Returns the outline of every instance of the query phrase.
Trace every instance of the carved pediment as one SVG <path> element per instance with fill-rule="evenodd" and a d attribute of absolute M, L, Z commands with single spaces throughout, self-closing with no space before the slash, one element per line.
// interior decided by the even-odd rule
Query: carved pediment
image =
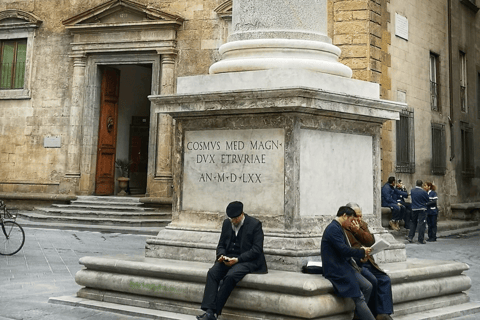
<path fill-rule="evenodd" d="M 77 27 L 82 27 L 107 25 L 138 24 L 161 23 L 171 23 L 181 25 L 184 19 L 178 15 L 174 15 L 134 1 L 128 0 L 111 0 L 68 19 L 63 21 L 63 24 L 70 29 L 74 29 Z"/>
<path fill-rule="evenodd" d="M 224 18 L 231 19 L 232 16 L 232 12 L 233 0 L 227 0 L 221 4 L 216 8 L 214 10 L 220 17 Z"/>
<path fill-rule="evenodd" d="M 11 9 L 11 10 L 0 11 L 0 27 L 9 27 L 13 28 L 18 27 L 24 27 L 29 26 L 37 27 L 43 22 L 39 18 L 32 14 L 24 11 Z"/>

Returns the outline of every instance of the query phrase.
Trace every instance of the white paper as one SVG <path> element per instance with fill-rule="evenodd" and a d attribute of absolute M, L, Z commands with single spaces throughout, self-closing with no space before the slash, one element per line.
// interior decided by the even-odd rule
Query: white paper
<path fill-rule="evenodd" d="M 322 262 L 320 261 L 308 261 L 307 266 L 308 267 L 313 266 L 322 267 Z"/>
<path fill-rule="evenodd" d="M 381 239 L 375 243 L 375 244 L 371 246 L 372 250 L 370 254 L 371 255 L 373 255 L 382 251 L 391 246 L 390 245 L 387 241 L 386 241 L 382 239 Z"/>

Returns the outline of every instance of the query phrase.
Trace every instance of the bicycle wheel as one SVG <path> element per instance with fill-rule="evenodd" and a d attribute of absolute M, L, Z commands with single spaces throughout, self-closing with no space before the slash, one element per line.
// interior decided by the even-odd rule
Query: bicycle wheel
<path fill-rule="evenodd" d="M 0 236 L 0 255 L 12 255 L 16 253 L 23 247 L 25 240 L 25 235 L 23 229 L 20 225 L 15 222 L 11 221 L 4 221 L 1 227 Z"/>

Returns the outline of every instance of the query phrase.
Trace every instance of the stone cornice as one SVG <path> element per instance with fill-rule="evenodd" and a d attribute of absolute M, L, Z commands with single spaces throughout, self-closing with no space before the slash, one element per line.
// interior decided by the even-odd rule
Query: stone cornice
<path fill-rule="evenodd" d="M 214 9 L 214 10 L 220 17 L 225 18 L 230 18 L 231 20 L 232 15 L 232 11 L 233 1 L 231 0 L 227 0 Z"/>
<path fill-rule="evenodd" d="M 33 27 L 37 28 L 43 21 L 36 16 L 30 13 L 21 10 L 9 9 L 10 10 L 0 11 L 0 28 L 4 29 L 5 28 L 20 28 Z M 2 21 L 8 19 L 16 19 L 20 20 L 19 22 L 7 23 L 2 23 Z"/>
<path fill-rule="evenodd" d="M 385 100 L 366 98 L 300 87 L 274 90 L 254 90 L 219 92 L 200 94 L 149 96 L 150 100 L 157 106 L 162 106 L 155 112 L 163 112 L 168 113 L 174 117 L 181 117 L 194 116 L 198 112 L 233 114 L 252 113 L 252 112 L 265 113 L 281 110 L 285 112 L 294 112 L 315 114 L 319 113 L 330 114 L 343 114 L 345 118 L 351 117 L 358 118 L 376 118 L 380 122 L 387 120 L 398 120 L 399 112 L 406 108 L 406 104 Z M 240 109 L 237 105 L 229 103 L 229 101 L 241 101 L 245 101 Z M 195 101 L 195 111 L 190 108 L 184 109 L 184 106 Z M 221 101 L 226 103 L 219 103 Z"/>
<path fill-rule="evenodd" d="M 169 23 L 181 25 L 184 20 L 182 17 L 159 10 L 150 6 L 147 6 L 131 0 L 112 0 L 63 21 L 62 23 L 68 28 L 78 27 L 78 25 L 86 22 L 86 21 L 107 15 L 111 12 L 115 12 L 121 8 L 125 8 L 138 13 L 144 14 L 147 19 L 146 24 L 156 21 L 164 21 L 164 23 Z M 91 28 L 96 24 L 88 23 Z"/>

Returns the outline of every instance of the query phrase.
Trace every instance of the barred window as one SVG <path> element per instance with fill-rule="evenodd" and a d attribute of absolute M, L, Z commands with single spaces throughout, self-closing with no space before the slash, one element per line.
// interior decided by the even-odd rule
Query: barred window
<path fill-rule="evenodd" d="M 446 171 L 446 144 L 445 129 L 445 125 L 437 123 L 432 123 L 432 174 L 439 175 L 444 175 Z"/>
<path fill-rule="evenodd" d="M 464 52 L 460 51 L 460 101 L 461 111 L 464 112 L 468 112 L 467 105 L 467 64 L 466 55 Z"/>
<path fill-rule="evenodd" d="M 415 162 L 414 129 L 414 110 L 405 110 L 400 113 L 400 120 L 396 121 L 396 172 L 401 173 L 415 173 Z"/>
<path fill-rule="evenodd" d="M 439 66 L 439 56 L 434 53 L 430 52 L 430 93 L 431 109 L 435 111 L 439 111 L 439 72 L 438 74 Z"/>
<path fill-rule="evenodd" d="M 473 127 L 467 123 L 461 121 L 461 137 L 462 159 L 462 174 L 466 176 L 474 176 L 474 161 L 473 138 Z"/>
<path fill-rule="evenodd" d="M 24 88 L 25 78 L 25 67 L 26 57 L 27 39 L 21 39 L 17 40 L 0 41 L 0 89 L 20 89 Z"/>
<path fill-rule="evenodd" d="M 477 73 L 477 93 L 476 97 L 477 111 L 477 118 L 479 118 L 480 120 L 480 73 Z"/>

